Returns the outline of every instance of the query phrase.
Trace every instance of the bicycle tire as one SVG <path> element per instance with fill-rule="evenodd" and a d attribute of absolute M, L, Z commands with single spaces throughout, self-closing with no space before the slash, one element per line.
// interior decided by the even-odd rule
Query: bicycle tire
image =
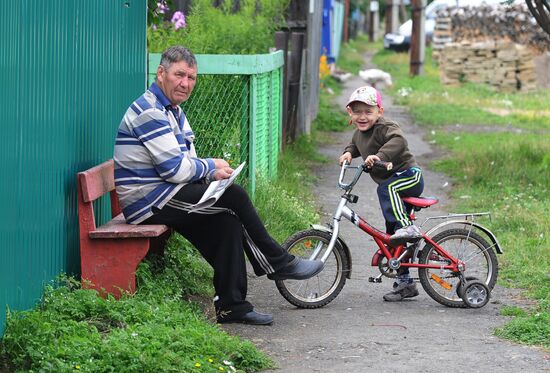
<path fill-rule="evenodd" d="M 491 290 L 495 287 L 498 274 L 498 263 L 496 255 L 490 244 L 481 235 L 466 229 L 450 229 L 440 233 L 432 238 L 435 242 L 451 255 L 465 263 L 466 267 L 463 275 L 470 279 L 474 277 L 485 284 Z M 452 287 L 448 290 L 438 282 L 437 278 L 442 275 L 441 270 L 428 268 L 419 268 L 419 277 L 423 288 L 430 297 L 439 303 L 449 307 L 458 308 L 464 308 L 468 307 L 457 292 L 460 283 L 458 273 L 444 273 L 443 281 Z M 419 263 L 424 264 L 432 263 L 448 264 L 437 253 L 432 245 L 427 243 L 420 253 Z"/>
<path fill-rule="evenodd" d="M 350 261 L 345 251 L 339 242 L 336 242 L 333 251 L 327 259 L 323 270 L 318 274 L 310 279 L 302 280 L 279 280 L 275 281 L 276 286 L 281 295 L 290 303 L 300 308 L 313 309 L 325 306 L 336 298 L 345 284 Z M 331 233 L 315 229 L 297 232 L 287 239 L 282 245 L 290 254 L 304 258 L 309 258 L 309 257 L 319 242 L 323 245 L 318 258 L 322 257 L 331 238 Z"/>

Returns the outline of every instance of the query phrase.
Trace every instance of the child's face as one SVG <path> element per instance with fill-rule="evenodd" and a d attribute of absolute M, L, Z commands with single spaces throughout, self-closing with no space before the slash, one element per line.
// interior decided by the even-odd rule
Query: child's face
<path fill-rule="evenodd" d="M 383 108 L 379 108 L 378 106 L 371 106 L 366 104 L 362 102 L 353 102 L 347 109 L 349 114 L 351 118 L 351 122 L 356 125 L 357 129 L 363 132 L 368 130 L 373 127 L 375 123 L 383 114 Z"/>

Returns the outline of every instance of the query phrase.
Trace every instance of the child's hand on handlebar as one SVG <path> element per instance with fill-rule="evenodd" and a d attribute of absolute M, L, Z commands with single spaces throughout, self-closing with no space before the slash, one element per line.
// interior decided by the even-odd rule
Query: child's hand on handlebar
<path fill-rule="evenodd" d="M 365 162 L 364 162 L 368 168 L 372 168 L 373 167 L 375 162 L 381 160 L 378 156 L 374 155 L 369 155 L 365 160 Z"/>
<path fill-rule="evenodd" d="M 341 165 L 345 162 L 347 162 L 349 164 L 350 164 L 352 160 L 352 156 L 350 152 L 345 152 L 345 153 L 341 155 L 338 162 L 339 162 L 339 165 Z"/>

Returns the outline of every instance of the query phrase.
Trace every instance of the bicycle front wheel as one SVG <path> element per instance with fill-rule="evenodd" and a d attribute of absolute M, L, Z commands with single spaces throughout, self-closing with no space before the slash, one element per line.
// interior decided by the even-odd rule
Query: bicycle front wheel
<path fill-rule="evenodd" d="M 465 229 L 449 229 L 438 234 L 432 238 L 442 249 L 465 264 L 465 270 L 463 274 L 467 280 L 477 279 L 485 284 L 491 291 L 496 283 L 498 272 L 498 262 L 494 250 L 483 237 L 473 231 Z M 446 306 L 460 308 L 468 307 L 461 298 L 460 289 L 460 281 L 457 273 L 444 270 L 428 268 L 419 268 L 419 276 L 421 284 L 428 295 L 438 302 Z M 449 265 L 450 261 L 438 254 L 432 244 L 427 244 L 421 251 L 419 262 L 424 264 Z"/>
<path fill-rule="evenodd" d="M 275 281 L 277 287 L 282 296 L 289 302 L 297 307 L 313 309 L 322 307 L 334 300 L 342 289 L 345 283 L 350 261 L 346 252 L 337 240 L 334 248 L 325 263 L 322 271 L 314 277 L 304 280 L 279 280 Z M 331 234 L 321 230 L 312 229 L 299 232 L 288 238 L 283 244 L 283 248 L 294 256 L 309 259 L 311 255 L 316 249 L 320 249 L 317 259 L 321 258 L 325 253 L 331 238 Z"/>

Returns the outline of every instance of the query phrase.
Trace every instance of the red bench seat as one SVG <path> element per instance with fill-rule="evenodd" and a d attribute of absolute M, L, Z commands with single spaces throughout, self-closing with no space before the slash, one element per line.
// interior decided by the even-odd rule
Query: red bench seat
<path fill-rule="evenodd" d="M 88 170 L 78 173 L 77 178 L 80 238 L 81 269 L 83 286 L 97 289 L 102 295 L 113 294 L 117 299 L 124 292 L 133 293 L 135 289 L 135 272 L 138 265 L 148 252 L 153 251 L 162 253 L 165 243 L 171 232 L 166 225 L 132 225 L 126 223 L 121 211 L 114 183 L 114 163 L 112 159 Z M 101 227 L 96 227 L 93 202 L 107 193 L 110 193 L 112 219 Z"/>

